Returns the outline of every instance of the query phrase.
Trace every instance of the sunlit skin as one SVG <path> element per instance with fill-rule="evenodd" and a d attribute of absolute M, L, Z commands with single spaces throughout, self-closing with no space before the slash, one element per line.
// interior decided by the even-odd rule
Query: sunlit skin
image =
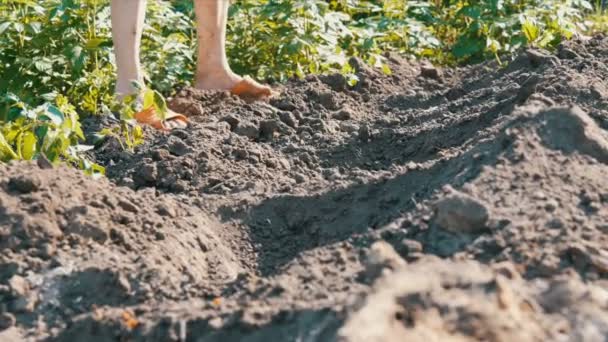
<path fill-rule="evenodd" d="M 196 68 L 195 87 L 200 89 L 219 90 L 233 90 L 237 87 L 251 93 L 256 94 L 270 94 L 270 89 L 266 86 L 250 80 L 243 82 L 243 78 L 232 71 L 229 65 L 226 55 L 226 25 L 230 0 L 194 0 L 198 38 L 198 56 Z M 146 0 L 111 0 L 112 34 L 115 48 L 117 71 L 116 92 L 119 97 L 136 92 L 132 85 L 133 81 L 143 82 L 143 75 L 139 56 L 141 39 L 145 17 Z M 187 126 L 185 122 L 180 120 L 167 120 L 164 125 L 168 129 Z"/>

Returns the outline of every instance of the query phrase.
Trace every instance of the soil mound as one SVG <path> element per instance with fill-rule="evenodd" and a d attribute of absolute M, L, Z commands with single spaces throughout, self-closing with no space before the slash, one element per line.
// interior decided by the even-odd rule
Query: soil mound
<path fill-rule="evenodd" d="M 105 305 L 120 306 L 178 298 L 205 293 L 213 283 L 230 281 L 236 278 L 240 270 L 236 257 L 219 236 L 219 224 L 197 209 L 163 196 L 156 196 L 153 191 L 134 192 L 127 188 L 115 186 L 105 179 L 95 180 L 75 170 L 64 167 L 53 169 L 42 169 L 32 163 L 13 163 L 0 166 L 0 277 L 0 295 L 6 316 L 17 315 L 19 321 L 60 326 L 69 318 Z"/>
<path fill-rule="evenodd" d="M 600 287 L 586 285 L 575 275 L 567 274 L 549 279 L 540 279 L 534 282 L 525 282 L 510 263 L 495 264 L 490 268 L 472 260 L 462 261 L 449 261 L 432 258 L 425 258 L 377 281 L 372 292 L 361 307 L 351 314 L 339 333 L 339 341 L 515 341 L 557 341 L 561 340 L 592 341 L 602 341 L 605 337 L 608 320 L 605 303 L 608 292 Z"/>
<path fill-rule="evenodd" d="M 352 88 L 341 75 L 312 76 L 288 82 L 269 103 L 247 103 L 226 94 L 182 89 L 169 105 L 192 118 L 192 128 L 164 133 L 147 131 L 146 143 L 131 154 L 109 140 L 95 151 L 97 161 L 107 166 L 109 180 L 93 180 L 67 168 L 45 169 L 25 163 L 0 166 L 0 339 L 16 336 L 32 340 L 98 340 L 309 341 L 393 341 L 402 340 L 457 341 L 603 341 L 608 334 L 608 180 L 603 177 L 608 171 L 608 38 L 599 36 L 587 41 L 571 41 L 554 52 L 526 50 L 504 68 L 495 62 L 446 70 L 389 55 L 393 75 L 385 75 L 351 59 L 360 81 Z"/>

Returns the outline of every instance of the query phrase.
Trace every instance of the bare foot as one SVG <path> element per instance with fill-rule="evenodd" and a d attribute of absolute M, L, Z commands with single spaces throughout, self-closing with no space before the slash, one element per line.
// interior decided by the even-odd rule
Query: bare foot
<path fill-rule="evenodd" d="M 195 83 L 195 87 L 198 89 L 207 90 L 231 90 L 235 86 L 242 80 L 241 76 L 237 75 L 231 71 L 220 70 L 216 72 L 211 73 L 207 73 L 203 75 L 197 75 Z"/>
<path fill-rule="evenodd" d="M 174 112 L 170 110 L 167 114 L 165 120 L 160 120 L 157 115 L 153 106 L 135 114 L 134 117 L 138 123 L 145 124 L 149 125 L 157 129 L 162 130 L 171 130 L 179 128 L 186 128 L 188 125 L 188 119 L 183 115 Z"/>
<path fill-rule="evenodd" d="M 168 130 L 178 129 L 179 128 L 183 129 L 188 127 L 188 123 L 187 119 L 184 119 L 184 117 L 170 111 L 170 113 L 168 113 L 168 118 L 162 123 L 164 123 L 164 127 Z"/>
<path fill-rule="evenodd" d="M 272 90 L 269 86 L 261 84 L 250 78 L 237 75 L 230 71 L 221 71 L 213 74 L 206 74 L 202 76 L 197 76 L 195 85 L 197 89 L 220 90 L 228 90 L 233 94 L 241 97 L 247 100 L 258 100 L 272 96 Z"/>
<path fill-rule="evenodd" d="M 159 120 L 153 108 L 147 108 L 135 114 L 136 121 L 143 124 L 147 124 L 159 130 L 171 130 L 179 128 L 187 128 L 188 124 L 188 119 L 183 115 L 176 113 L 171 110 L 167 113 L 165 120 Z M 115 94 L 118 100 L 122 101 L 127 94 L 133 94 L 137 92 L 130 84 L 128 85 L 116 86 Z M 138 102 L 142 100 L 138 98 Z"/>

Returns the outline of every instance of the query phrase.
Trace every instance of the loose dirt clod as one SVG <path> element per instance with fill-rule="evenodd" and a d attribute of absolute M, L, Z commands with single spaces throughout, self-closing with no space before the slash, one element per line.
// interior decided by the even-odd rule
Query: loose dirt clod
<path fill-rule="evenodd" d="M 460 232 L 469 233 L 481 231 L 485 228 L 490 216 L 489 210 L 486 204 L 479 200 L 460 192 L 454 191 L 453 193 L 441 199 L 435 204 L 436 216 L 436 220 L 438 224 L 448 230 L 455 232 Z"/>
<path fill-rule="evenodd" d="M 365 261 L 365 272 L 368 280 L 374 280 L 383 273 L 393 271 L 405 265 L 405 261 L 397 253 L 390 244 L 383 241 L 380 241 L 375 243 L 371 246 Z"/>
<path fill-rule="evenodd" d="M 145 143 L 132 153 L 123 152 L 118 141 L 109 141 L 91 154 L 107 168 L 108 179 L 96 180 L 68 167 L 40 168 L 31 163 L 0 164 L 0 330 L 0 339 L 69 341 L 114 340 L 290 341 L 603 341 L 607 335 L 608 228 L 608 132 L 608 38 L 598 36 L 586 42 L 564 42 L 556 54 L 537 50 L 524 51 L 505 68 L 493 62 L 442 71 L 391 55 L 391 77 L 355 59 L 349 60 L 360 82 L 350 87 L 343 75 L 312 76 L 279 86 L 281 94 L 267 103 L 246 103 L 225 93 L 183 88 L 168 105 L 190 115 L 191 128 L 169 132 L 146 131 Z"/>
<path fill-rule="evenodd" d="M 566 108 L 562 107 L 552 109 L 541 113 L 546 116 L 547 123 L 543 128 L 543 137 L 546 143 L 567 153 L 571 153 L 575 150 L 591 156 L 604 163 L 608 163 L 608 136 L 606 132 L 599 128 L 597 124 L 579 107 Z"/>
<path fill-rule="evenodd" d="M 40 186 L 40 179 L 35 175 L 26 176 L 24 175 L 19 175 L 9 178 L 8 185 L 9 189 L 23 193 L 30 193 L 39 190 Z"/>

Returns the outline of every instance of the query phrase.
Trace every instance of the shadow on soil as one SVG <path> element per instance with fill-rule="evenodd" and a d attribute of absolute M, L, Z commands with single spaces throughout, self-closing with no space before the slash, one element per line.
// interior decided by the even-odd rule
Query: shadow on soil
<path fill-rule="evenodd" d="M 271 198 L 252 208 L 245 214 L 244 223 L 249 226 L 249 233 L 255 245 L 259 245 L 259 270 L 264 275 L 272 274 L 303 251 L 344 240 L 372 229 L 376 229 L 390 223 L 447 184 L 457 187 L 476 177 L 484 165 L 495 165 L 499 154 L 511 145 L 511 140 L 499 132 L 494 132 L 492 139 L 481 139 L 478 133 L 492 126 L 498 125 L 497 118 L 514 110 L 513 101 L 503 101 L 484 114 L 464 119 L 458 124 L 422 132 L 411 138 L 402 139 L 392 136 L 375 138 L 365 143 L 354 141 L 326 154 L 323 162 L 339 166 L 365 169 L 378 160 L 386 166 L 395 162 L 404 163 L 410 160 L 422 161 L 438 159 L 437 152 L 448 147 L 469 145 L 468 151 L 450 159 L 444 159 L 436 162 L 428 169 L 410 170 L 396 177 L 365 184 L 360 184 L 311 196 L 282 196 Z M 452 254 L 462 247 L 461 243 L 436 250 L 439 254 Z M 364 149 L 363 155 L 372 156 L 362 160 L 347 157 L 355 149 Z"/>

